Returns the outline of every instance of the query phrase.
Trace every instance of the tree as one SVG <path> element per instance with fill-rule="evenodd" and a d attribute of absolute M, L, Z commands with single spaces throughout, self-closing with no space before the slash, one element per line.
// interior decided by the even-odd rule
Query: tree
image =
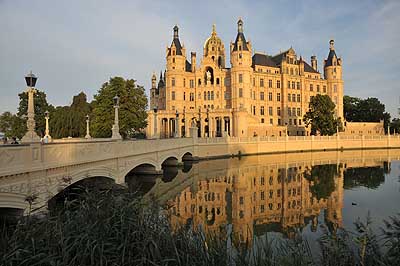
<path fill-rule="evenodd" d="M 376 98 L 372 98 L 362 99 L 348 96 L 344 96 L 343 100 L 344 104 L 344 116 L 346 121 L 353 122 L 379 122 L 384 119 L 384 127 L 386 131 L 388 126 L 390 122 L 390 114 L 385 111 L 385 105 Z"/>
<path fill-rule="evenodd" d="M 391 123 L 390 126 L 391 133 L 395 133 L 399 134 L 400 132 L 400 119 L 398 118 L 394 118 Z"/>
<path fill-rule="evenodd" d="M 3 132 L 7 138 L 16 137 L 20 139 L 21 138 L 22 138 L 25 133 L 26 126 L 25 123 L 24 119 L 21 118 L 16 115 L 9 112 L 4 112 L 0 117 L 0 132 Z"/>
<path fill-rule="evenodd" d="M 96 137 L 111 137 L 111 129 L 114 122 L 114 107 L 113 99 L 117 94 L 120 99 L 119 120 L 120 132 L 123 137 L 132 137 L 135 132 L 143 129 L 146 125 L 146 121 L 147 115 L 146 111 L 147 105 L 147 97 L 145 96 L 144 87 L 136 85 L 136 81 L 132 79 L 128 79 L 126 80 L 121 77 L 112 77 L 108 82 L 104 83 L 98 92 L 94 97 L 92 117 L 93 116 L 91 127 L 92 129 L 92 135 Z"/>
<path fill-rule="evenodd" d="M 319 94 L 312 97 L 309 106 L 309 111 L 304 115 L 303 120 L 307 127 L 311 124 L 311 134 L 316 135 L 318 131 L 322 135 L 334 135 L 337 131 L 337 127 L 341 128 L 341 123 L 340 118 L 335 118 L 334 112 L 335 106 L 331 99 L 328 95 L 323 95 Z"/>
<path fill-rule="evenodd" d="M 34 107 L 35 113 L 36 131 L 39 136 L 44 136 L 45 132 L 45 112 L 48 111 L 51 113 L 54 109 L 53 105 L 48 104 L 46 99 L 46 95 L 43 91 L 37 90 L 34 96 Z M 25 133 L 26 131 L 26 120 L 25 116 L 27 115 L 28 101 L 28 97 L 27 93 L 23 92 L 19 94 L 20 101 L 17 116 L 23 120 L 23 127 Z"/>
<path fill-rule="evenodd" d="M 62 106 L 56 108 L 52 114 L 50 114 L 50 121 L 51 135 L 55 138 L 61 138 L 70 136 L 73 137 L 84 137 L 86 134 L 86 115 L 90 114 L 91 110 L 90 105 L 87 101 L 87 98 L 85 93 L 82 92 L 77 95 L 73 97 L 73 101 L 71 106 Z"/>
<path fill-rule="evenodd" d="M 313 166 L 310 172 L 304 174 L 306 179 L 311 182 L 310 190 L 313 196 L 317 198 L 318 200 L 323 199 L 327 199 L 332 193 L 335 189 L 335 185 L 334 178 L 338 176 L 337 165 L 335 164 L 329 164 L 325 165 L 319 165 Z"/>

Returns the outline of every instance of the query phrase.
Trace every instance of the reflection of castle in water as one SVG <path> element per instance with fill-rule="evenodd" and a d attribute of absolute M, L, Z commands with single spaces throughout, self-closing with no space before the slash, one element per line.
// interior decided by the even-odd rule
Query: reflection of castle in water
<path fill-rule="evenodd" d="M 328 228 L 340 227 L 342 222 L 343 190 L 343 167 L 335 164 L 312 166 L 305 163 L 292 167 L 282 168 L 278 166 L 248 165 L 237 160 L 237 165 L 233 166 L 231 161 L 225 175 L 221 171 L 209 174 L 207 179 L 195 182 L 194 186 L 185 188 L 177 197 L 170 201 L 172 222 L 181 225 L 192 221 L 195 226 L 201 225 L 207 233 L 224 233 L 227 224 L 232 224 L 233 234 L 238 242 L 244 242 L 252 239 L 252 236 L 271 231 L 281 232 L 290 237 L 295 228 L 301 229 L 311 221 L 311 229 L 316 230 L 318 223 L 317 218 L 321 211 L 325 210 L 325 222 Z"/>

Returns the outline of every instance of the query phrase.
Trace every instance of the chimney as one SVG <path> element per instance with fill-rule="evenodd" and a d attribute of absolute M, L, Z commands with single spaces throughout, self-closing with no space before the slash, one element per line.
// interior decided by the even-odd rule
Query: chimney
<path fill-rule="evenodd" d="M 317 63 L 317 59 L 315 55 L 311 56 L 311 65 L 314 70 L 318 71 Z"/>
<path fill-rule="evenodd" d="M 195 72 L 196 68 L 196 54 L 195 52 L 191 52 L 191 71 L 194 72 Z"/>

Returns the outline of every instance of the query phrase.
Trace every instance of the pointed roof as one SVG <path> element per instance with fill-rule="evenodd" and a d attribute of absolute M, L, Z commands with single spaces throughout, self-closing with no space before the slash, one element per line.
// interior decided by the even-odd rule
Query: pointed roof
<path fill-rule="evenodd" d="M 328 57 L 325 62 L 325 67 L 330 66 L 334 65 L 333 64 L 333 62 L 332 62 L 334 57 L 338 58 L 337 57 L 337 56 L 335 52 L 334 44 L 334 40 L 330 40 L 330 50 L 328 56 Z"/>
<path fill-rule="evenodd" d="M 176 48 L 176 55 L 182 55 L 182 46 L 180 42 L 178 33 L 179 29 L 177 25 L 175 25 L 173 29 L 174 33 L 173 40 L 171 44 L 171 48 L 174 45 Z M 171 50 L 169 50 L 168 56 L 171 55 Z"/>
<path fill-rule="evenodd" d="M 240 40 L 243 43 L 242 50 L 248 51 L 249 49 L 248 50 L 246 39 L 243 32 L 243 22 L 241 18 L 240 17 L 237 23 L 238 25 L 238 33 L 236 37 L 236 39 L 234 43 L 233 51 L 238 51 L 238 44 Z"/>

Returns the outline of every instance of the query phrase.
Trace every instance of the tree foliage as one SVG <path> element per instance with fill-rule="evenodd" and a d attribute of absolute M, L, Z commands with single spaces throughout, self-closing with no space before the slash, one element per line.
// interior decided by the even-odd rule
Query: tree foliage
<path fill-rule="evenodd" d="M 50 113 L 50 124 L 51 134 L 53 138 L 74 137 L 84 137 L 86 134 L 86 115 L 90 114 L 91 110 L 90 104 L 87 102 L 87 98 L 85 93 L 82 92 L 77 95 L 73 97 L 73 101 L 71 106 L 61 106 L 57 107 L 51 115 Z"/>
<path fill-rule="evenodd" d="M 25 133 L 26 127 L 26 125 L 25 120 L 15 114 L 13 114 L 9 112 L 4 112 L 4 113 L 0 115 L 0 132 L 3 132 L 7 138 L 17 137 L 17 138 L 21 139 Z"/>
<path fill-rule="evenodd" d="M 36 131 L 39 136 L 44 136 L 45 132 L 45 112 L 48 111 L 51 113 L 55 108 L 47 102 L 46 95 L 43 91 L 37 90 L 34 96 L 34 107 L 35 113 Z M 26 120 L 25 116 L 27 115 L 28 103 L 28 96 L 26 92 L 23 92 L 19 94 L 20 101 L 17 116 L 22 119 L 18 120 L 24 122 L 18 127 L 22 127 L 25 134 L 26 130 Z"/>
<path fill-rule="evenodd" d="M 335 185 L 334 178 L 338 175 L 337 166 L 336 164 L 329 164 L 327 165 L 317 165 L 312 167 L 311 171 L 305 174 L 305 178 L 311 182 L 312 182 L 310 189 L 312 193 L 318 200 L 323 199 L 327 199 L 335 189 Z"/>
<path fill-rule="evenodd" d="M 353 122 L 379 122 L 384 119 L 384 123 L 385 131 L 390 122 L 390 114 L 385 111 L 385 105 L 376 98 L 371 98 L 363 99 L 355 97 L 348 96 L 344 96 L 343 100 L 344 106 L 344 116 L 346 121 Z"/>
<path fill-rule="evenodd" d="M 341 128 L 341 123 L 340 118 L 335 118 L 334 112 L 335 106 L 331 99 L 328 95 L 323 95 L 319 94 L 312 97 L 309 106 L 309 111 L 304 115 L 303 120 L 307 127 L 311 124 L 311 134 L 315 136 L 318 132 L 322 135 L 334 135 L 337 131 L 337 127 Z"/>
<path fill-rule="evenodd" d="M 120 133 L 124 138 L 133 136 L 135 132 L 143 129 L 146 125 L 146 121 L 147 115 L 146 111 L 147 105 L 147 98 L 143 87 L 137 85 L 135 80 L 131 79 L 126 80 L 121 77 L 112 77 L 108 82 L 104 83 L 98 92 L 94 97 L 93 106 L 93 118 L 91 126 L 92 130 L 92 136 L 97 137 L 111 137 L 111 129 L 114 122 L 114 104 L 113 99 L 117 94 L 120 98 L 119 121 Z"/>

